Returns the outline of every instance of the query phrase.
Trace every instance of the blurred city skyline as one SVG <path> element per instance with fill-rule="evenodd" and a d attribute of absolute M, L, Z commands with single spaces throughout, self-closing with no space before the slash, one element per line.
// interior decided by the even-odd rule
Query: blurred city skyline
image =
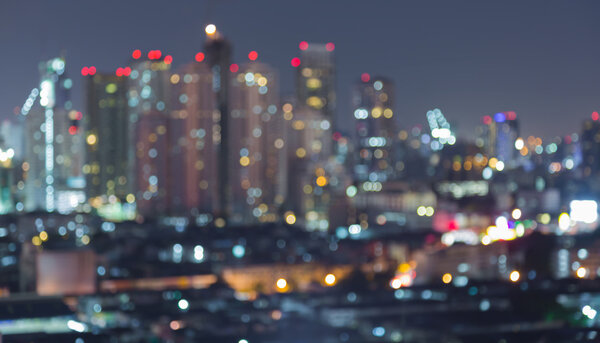
<path fill-rule="evenodd" d="M 5 3 L 0 14 L 0 41 L 4 49 L 0 71 L 9 85 L 0 96 L 0 118 L 9 118 L 17 105 L 21 106 L 38 80 L 38 62 L 66 51 L 68 73 L 74 78 L 74 107 L 82 109 L 84 102 L 82 78 L 78 76 L 80 67 L 93 64 L 100 70 L 113 70 L 125 62 L 133 49 L 160 49 L 174 56 L 175 67 L 192 61 L 195 53 L 202 50 L 204 24 L 214 22 L 227 37 L 235 42 L 233 62 L 247 61 L 247 52 L 257 50 L 260 61 L 268 62 L 280 72 L 282 95 L 293 94 L 294 72 L 289 60 L 296 56 L 299 42 L 334 42 L 336 46 L 338 118 L 351 118 L 351 87 L 363 72 L 391 78 L 396 85 L 395 113 L 400 125 L 405 128 L 417 124 L 426 125 L 425 113 L 437 106 L 457 128 L 460 135 L 464 135 L 480 124 L 480 117 L 503 111 L 517 111 L 521 122 L 521 133 L 547 138 L 581 131 L 581 122 L 597 109 L 596 95 L 600 90 L 595 58 L 600 49 L 594 40 L 600 29 L 593 16 L 598 5 L 592 2 L 567 3 L 556 1 L 485 3 L 466 1 L 447 3 L 439 1 L 391 3 L 379 2 L 346 4 L 342 15 L 339 4 L 311 1 L 293 4 L 270 1 L 252 2 L 201 2 L 166 6 L 156 1 L 104 2 L 100 5 L 69 2 L 26 1 Z M 351 132 L 350 123 L 344 130 Z"/>

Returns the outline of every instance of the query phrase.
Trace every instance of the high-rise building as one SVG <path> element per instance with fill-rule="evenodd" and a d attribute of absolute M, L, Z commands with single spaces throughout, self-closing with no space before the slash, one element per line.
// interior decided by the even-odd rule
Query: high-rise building
<path fill-rule="evenodd" d="M 335 47 L 333 43 L 322 44 L 301 42 L 299 58 L 292 59 L 291 64 L 296 68 L 296 99 L 283 105 L 283 116 L 287 123 L 289 134 L 287 147 L 290 169 L 295 171 L 289 177 L 289 207 L 299 222 L 311 230 L 315 229 L 324 230 L 329 228 L 328 215 L 331 198 L 331 187 L 335 185 L 337 179 L 332 177 L 337 165 L 333 155 L 333 141 L 332 136 L 336 113 L 335 71 L 334 54 Z"/>
<path fill-rule="evenodd" d="M 486 154 L 489 158 L 495 157 L 498 161 L 502 161 L 507 167 L 514 167 L 517 160 L 518 152 L 515 148 L 515 142 L 519 136 L 519 125 L 515 111 L 498 112 L 493 116 L 484 116 L 484 122 L 485 126 L 483 132 L 486 136 L 484 143 L 484 147 Z"/>
<path fill-rule="evenodd" d="M 220 196 L 219 191 L 218 156 L 221 137 L 220 114 L 216 108 L 216 94 L 213 90 L 213 74 L 202 53 L 198 53 L 195 62 L 184 65 L 178 72 L 171 75 L 170 81 L 173 86 L 173 110 L 171 114 L 171 129 L 173 138 L 171 156 L 179 160 L 176 164 L 178 170 L 173 170 L 174 178 L 181 181 L 173 185 L 177 194 L 183 195 L 177 205 L 179 212 L 194 216 L 202 222 L 206 222 L 219 207 Z"/>
<path fill-rule="evenodd" d="M 4 144 L 0 144 L 0 215 L 9 213 L 15 211 L 15 187 L 16 189 L 15 177 L 13 159 L 15 155 L 14 149 L 5 147 Z"/>
<path fill-rule="evenodd" d="M 173 199 L 180 195 L 174 193 L 169 183 L 176 180 L 170 177 L 170 171 L 172 167 L 169 151 L 171 139 L 169 133 L 171 89 L 170 76 L 170 65 L 173 59 L 169 56 L 163 56 L 161 50 L 151 50 L 145 59 L 139 53 L 134 56 L 128 83 L 127 98 L 130 113 L 129 117 L 135 128 L 135 161 L 136 203 L 139 213 L 146 216 L 167 215 L 172 207 Z"/>
<path fill-rule="evenodd" d="M 231 86 L 231 113 L 229 125 L 230 145 L 231 153 L 229 162 L 232 167 L 229 173 L 232 188 L 231 221 L 238 223 L 245 223 L 256 220 L 264 222 L 277 220 L 279 210 L 284 201 L 286 194 L 287 164 L 285 150 L 286 139 L 283 119 L 279 111 L 278 77 L 274 70 L 264 63 L 250 62 L 234 73 Z M 251 60 L 255 59 L 251 52 Z"/>
<path fill-rule="evenodd" d="M 583 172 L 583 176 L 587 178 L 596 175 L 600 172 L 600 119 L 597 112 L 594 112 L 591 120 L 584 121 L 583 128 L 580 141 L 581 141 L 582 164 L 581 165 Z"/>
<path fill-rule="evenodd" d="M 40 88 L 39 93 L 41 109 L 37 108 L 27 114 L 26 121 L 26 159 L 28 172 L 27 177 L 25 210 L 38 210 L 57 211 L 63 213 L 70 212 L 85 200 L 84 188 L 85 182 L 82 172 L 83 156 L 83 133 L 80 124 L 82 113 L 73 109 L 70 97 L 70 89 L 72 85 L 72 81 L 65 72 L 65 60 L 62 56 L 40 63 Z"/>
<path fill-rule="evenodd" d="M 216 132 L 215 143 L 218 147 L 217 164 L 218 175 L 217 184 L 218 206 L 215 212 L 217 216 L 216 222 L 219 226 L 224 225 L 226 221 L 231 213 L 232 189 L 231 181 L 229 180 L 230 160 L 230 155 L 234 155 L 235 151 L 230 148 L 230 111 L 229 106 L 230 76 L 231 46 L 221 33 L 217 31 L 215 25 L 210 24 L 205 27 L 207 38 L 204 48 L 207 62 L 211 69 L 213 76 L 212 86 L 213 90 L 216 94 L 216 111 L 214 115 L 218 118 L 218 123 L 213 127 Z"/>
<path fill-rule="evenodd" d="M 297 68 L 296 74 L 296 85 L 297 107 L 302 108 L 306 107 L 318 111 L 326 117 L 324 118 L 335 124 L 336 95 L 335 88 L 336 77 L 335 72 L 334 52 L 335 48 L 333 43 L 322 44 L 302 42 L 299 44 L 300 52 L 300 57 L 292 60 L 292 65 Z"/>
<path fill-rule="evenodd" d="M 10 120 L 4 120 L 0 125 L 0 140 L 5 146 L 14 150 L 14 159 L 17 160 L 22 161 L 25 155 L 24 138 L 23 134 L 24 126 L 22 122 L 17 122 Z M 19 116 L 18 120 L 25 119 L 21 116 Z"/>
<path fill-rule="evenodd" d="M 337 164 L 333 156 L 332 141 L 332 131 L 330 119 L 319 111 L 304 107 L 294 107 L 290 101 L 282 106 L 284 120 L 287 122 L 288 140 L 287 147 L 290 170 L 295 171 L 289 175 L 289 207 L 295 214 L 300 222 L 310 229 L 328 229 L 327 219 L 329 210 L 331 179 L 333 170 Z"/>
<path fill-rule="evenodd" d="M 127 99 L 129 68 L 125 72 L 128 76 L 111 73 L 96 73 L 88 76 L 86 81 L 87 111 L 85 119 L 86 127 L 85 139 L 86 143 L 86 163 L 83 169 L 86 176 L 86 186 L 88 198 L 93 206 L 101 213 L 107 213 L 115 219 L 133 219 L 135 212 L 134 206 L 135 196 L 135 177 L 133 173 L 135 163 L 133 129 Z"/>
<path fill-rule="evenodd" d="M 394 88 L 391 80 L 380 77 L 372 77 L 366 73 L 361 75 L 360 81 L 356 84 L 353 99 L 354 116 L 356 120 L 356 153 L 354 170 L 355 180 L 362 181 L 380 182 L 388 180 L 394 176 L 393 155 L 393 144 L 396 133 L 396 128 L 393 107 Z"/>

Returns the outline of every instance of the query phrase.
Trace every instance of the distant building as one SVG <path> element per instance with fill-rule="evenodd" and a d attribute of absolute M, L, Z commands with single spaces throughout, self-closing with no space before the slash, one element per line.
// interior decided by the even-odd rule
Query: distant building
<path fill-rule="evenodd" d="M 335 122 L 336 98 L 335 86 L 336 78 L 334 54 L 335 47 L 333 43 L 322 44 L 302 42 L 299 44 L 300 52 L 299 60 L 293 60 L 292 63 L 296 68 L 296 94 L 299 108 L 307 107 L 311 109 L 319 111 L 328 121 Z"/>
<path fill-rule="evenodd" d="M 0 148 L 0 215 L 14 212 L 15 208 L 15 199 L 14 195 L 16 186 L 15 181 L 15 175 L 14 171 L 13 158 L 15 154 L 14 150 L 11 148 L 6 149 Z"/>
<path fill-rule="evenodd" d="M 87 79 L 87 114 L 85 118 L 86 128 L 85 136 L 87 151 L 84 169 L 88 197 L 95 207 L 102 207 L 108 205 L 131 203 L 135 201 L 134 149 L 133 124 L 130 117 L 127 96 L 128 79 L 123 76 L 117 76 L 113 73 L 97 73 Z"/>
<path fill-rule="evenodd" d="M 600 121 L 596 115 L 595 119 L 584 121 L 580 142 L 581 140 L 582 164 L 583 176 L 588 177 L 596 175 L 600 172 Z"/>
<path fill-rule="evenodd" d="M 379 77 L 371 77 L 367 74 L 363 74 L 360 81 L 356 84 L 353 97 L 353 111 L 356 122 L 356 141 L 354 175 L 357 181 L 386 181 L 394 176 L 393 148 L 396 132 L 396 128 L 393 110 L 394 87 L 390 80 Z"/>
<path fill-rule="evenodd" d="M 179 161 L 172 164 L 177 167 L 173 172 L 175 192 L 182 195 L 175 204 L 180 214 L 196 216 L 210 216 L 219 209 L 220 200 L 218 163 L 219 157 L 219 145 L 221 138 L 220 115 L 216 108 L 217 102 L 216 94 L 213 90 L 213 74 L 207 63 L 202 60 L 186 64 L 176 73 L 172 74 L 170 79 L 173 89 L 171 121 L 172 138 L 171 147 L 171 156 Z"/>
<path fill-rule="evenodd" d="M 502 161 L 507 167 L 514 167 L 516 164 L 518 152 L 515 146 L 515 142 L 519 136 L 519 125 L 516 113 L 512 111 L 502 112 L 497 113 L 493 116 L 488 116 L 484 117 L 484 122 L 485 126 L 483 131 L 484 137 L 484 147 L 486 154 L 489 158 L 495 157 L 498 161 Z"/>
<path fill-rule="evenodd" d="M 275 221 L 278 217 L 278 212 L 286 196 L 287 179 L 287 163 L 285 151 L 286 135 L 283 119 L 278 108 L 279 102 L 278 75 L 269 65 L 257 62 L 251 62 L 240 67 L 239 72 L 234 73 L 231 88 L 231 112 L 229 128 L 231 154 L 229 163 L 231 167 L 229 173 L 232 189 L 231 220 L 238 223 L 246 223 L 258 220 L 262 222 Z"/>
<path fill-rule="evenodd" d="M 155 216 L 167 214 L 171 208 L 172 201 L 174 196 L 170 183 L 174 179 L 169 176 L 170 161 L 169 148 L 169 133 L 171 89 L 170 85 L 170 60 L 165 58 L 159 50 L 153 50 L 148 53 L 148 58 L 136 59 L 131 65 L 131 73 L 128 85 L 127 95 L 130 114 L 130 118 L 135 128 L 135 172 L 136 192 L 135 196 L 138 212 L 143 215 Z"/>
<path fill-rule="evenodd" d="M 290 169 L 295 171 L 290 176 L 288 193 L 290 197 L 287 207 L 291 208 L 301 223 L 311 230 L 317 229 L 324 230 L 329 228 L 328 215 L 331 198 L 331 174 L 336 165 L 333 155 L 333 130 L 336 124 L 336 94 L 335 87 L 336 73 L 334 55 L 335 47 L 333 43 L 323 44 L 302 42 L 298 45 L 300 50 L 299 57 L 292 60 L 292 66 L 296 68 L 296 99 L 283 105 L 283 117 L 288 122 L 289 142 L 287 146 Z"/>
<path fill-rule="evenodd" d="M 27 114 L 26 121 L 26 159 L 28 170 L 26 184 L 26 196 L 25 209 L 29 211 L 37 210 L 56 211 L 63 213 L 70 212 L 85 200 L 84 188 L 85 182 L 82 172 L 83 156 L 83 131 L 81 125 L 82 113 L 73 109 L 70 97 L 70 90 L 73 81 L 66 75 L 66 66 L 64 57 L 59 57 L 40 63 L 40 80 L 39 101 L 41 109 L 37 108 Z"/>
<path fill-rule="evenodd" d="M 218 174 L 217 183 L 218 205 L 214 212 L 219 220 L 217 224 L 224 225 L 231 213 L 231 202 L 233 201 L 232 188 L 232 180 L 229 180 L 229 170 L 236 164 L 230 165 L 230 156 L 234 156 L 236 152 L 230 148 L 230 107 L 230 68 L 237 68 L 237 65 L 231 65 L 231 45 L 217 29 L 213 24 L 206 26 L 207 39 L 204 46 L 207 62 L 210 67 L 213 74 L 212 87 L 216 95 L 216 110 L 217 122 L 214 128 L 215 132 L 213 140 L 217 147 L 218 152 L 217 157 L 217 168 Z"/>

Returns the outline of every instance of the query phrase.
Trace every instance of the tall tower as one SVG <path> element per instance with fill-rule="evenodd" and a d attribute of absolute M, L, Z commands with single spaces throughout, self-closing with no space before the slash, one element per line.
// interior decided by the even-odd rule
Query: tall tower
<path fill-rule="evenodd" d="M 107 206 L 112 207 L 111 213 L 121 219 L 133 219 L 134 212 L 135 190 L 135 180 L 132 175 L 132 171 L 135 165 L 132 123 L 130 119 L 127 98 L 128 77 L 131 72 L 130 68 L 118 73 L 96 73 L 88 77 L 86 81 L 87 108 L 85 137 L 86 145 L 86 163 L 83 169 L 86 176 L 86 185 L 88 198 L 94 207 L 101 211 Z M 123 211 L 124 207 L 131 210 Z"/>
<path fill-rule="evenodd" d="M 302 42 L 298 45 L 300 50 L 299 57 L 292 59 L 291 64 L 296 68 L 296 101 L 284 104 L 282 108 L 284 119 L 289 122 L 288 154 L 290 163 L 290 168 L 297 172 L 291 174 L 289 182 L 290 206 L 297 216 L 300 223 L 310 230 L 323 230 L 328 229 L 328 214 L 331 197 L 331 189 L 333 185 L 330 181 L 335 179 L 333 171 L 337 167 L 332 161 L 332 132 L 335 125 L 335 110 L 336 106 L 334 53 L 335 47 L 333 43 L 322 44 Z"/>
<path fill-rule="evenodd" d="M 396 131 L 393 109 L 394 86 L 391 80 L 381 77 L 371 77 L 366 73 L 361 75 L 361 80 L 356 84 L 353 98 L 354 114 L 356 121 L 357 149 L 356 149 L 355 179 L 361 181 L 385 181 L 391 178 L 394 172 L 392 148 Z"/>
<path fill-rule="evenodd" d="M 85 184 L 82 173 L 83 153 L 83 138 L 82 129 L 79 124 L 83 116 L 81 112 L 73 110 L 70 98 L 70 90 L 72 86 L 72 81 L 65 72 L 65 60 L 62 56 L 40 63 L 40 88 L 39 92 L 41 111 L 34 110 L 27 115 L 26 122 L 26 160 L 28 164 L 27 184 L 25 209 L 29 211 L 38 210 L 45 210 L 51 212 L 57 210 L 63 214 L 71 211 L 85 200 L 84 188 Z"/>
<path fill-rule="evenodd" d="M 213 74 L 205 59 L 204 53 L 197 53 L 196 61 L 185 65 L 176 73 L 172 74 L 170 79 L 173 89 L 172 129 L 174 138 L 172 156 L 181 161 L 174 164 L 182 167 L 175 171 L 175 179 L 181 181 L 173 185 L 178 193 L 182 194 L 181 201 L 178 207 L 185 210 L 186 214 L 195 216 L 200 223 L 208 221 L 210 217 L 219 207 L 218 171 L 219 145 L 221 138 L 220 114 L 216 109 L 216 94 L 213 90 Z"/>
<path fill-rule="evenodd" d="M 300 52 L 300 58 L 292 60 L 292 65 L 298 67 L 296 73 L 296 94 L 299 108 L 306 107 L 321 112 L 330 122 L 335 123 L 336 96 L 335 87 L 335 72 L 334 53 L 335 47 L 333 43 L 322 44 L 302 42 L 299 44 Z"/>
<path fill-rule="evenodd" d="M 218 144 L 218 191 L 217 193 L 219 197 L 218 202 L 219 206 L 215 212 L 217 216 L 218 224 L 224 224 L 223 220 L 227 220 L 231 210 L 230 206 L 232 198 L 232 191 L 228 173 L 229 169 L 229 157 L 232 153 L 229 146 L 230 142 L 230 137 L 229 120 L 230 115 L 229 104 L 229 82 L 230 78 L 229 71 L 231 56 L 231 45 L 217 30 L 214 24 L 208 24 L 205 29 L 207 35 L 207 39 L 204 45 L 204 49 L 206 53 L 206 58 L 213 74 L 212 88 L 216 95 L 216 104 L 218 120 L 219 123 L 215 129 L 218 133 L 219 138 L 216 144 Z"/>
<path fill-rule="evenodd" d="M 229 163 L 231 167 L 229 176 L 232 189 L 232 210 L 231 221 L 238 223 L 257 222 L 268 222 L 277 220 L 279 210 L 286 196 L 287 161 L 284 148 L 286 139 L 283 119 L 278 109 L 279 98 L 278 89 L 278 76 L 273 69 L 264 63 L 250 62 L 239 69 L 233 76 L 231 88 L 231 112 L 229 134 L 235 138 L 230 141 L 231 154 Z M 249 56 L 252 60 L 256 59 L 256 52 L 251 52 Z"/>
<path fill-rule="evenodd" d="M 129 77 L 127 95 L 131 121 L 135 129 L 135 175 L 132 179 L 136 180 L 136 202 L 139 212 L 144 215 L 154 216 L 167 213 L 171 207 L 172 193 L 170 171 L 169 136 L 170 102 L 171 98 L 170 77 L 170 65 L 173 59 L 169 56 L 164 56 L 160 50 L 151 50 L 145 59 L 138 54 L 131 66 L 131 72 Z"/>
<path fill-rule="evenodd" d="M 591 120 L 584 121 L 581 137 L 582 162 L 583 176 L 589 178 L 597 175 L 600 171 L 600 117 L 597 112 L 593 112 Z"/>
<path fill-rule="evenodd" d="M 515 142 L 519 135 L 519 127 L 516 113 L 514 111 L 498 112 L 493 116 L 484 116 L 484 124 L 488 125 L 487 133 L 486 152 L 489 158 L 494 157 L 503 162 L 509 167 L 514 167 L 516 162 L 517 152 L 515 148 Z"/>

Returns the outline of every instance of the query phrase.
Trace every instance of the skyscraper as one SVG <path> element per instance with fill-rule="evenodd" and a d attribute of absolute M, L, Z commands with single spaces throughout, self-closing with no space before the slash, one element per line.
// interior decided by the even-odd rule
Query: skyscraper
<path fill-rule="evenodd" d="M 86 126 L 85 138 L 87 150 L 84 172 L 86 176 L 87 193 L 91 204 L 101 212 L 112 207 L 111 215 L 124 219 L 133 219 L 134 210 L 132 205 L 126 205 L 131 211 L 123 211 L 123 205 L 127 203 L 132 204 L 135 200 L 135 179 L 133 173 L 135 163 L 133 129 L 127 99 L 129 69 L 125 71 L 128 76 L 111 73 L 96 73 L 86 78 L 87 114 L 85 118 Z"/>
<path fill-rule="evenodd" d="M 250 62 L 239 69 L 233 76 L 231 87 L 231 115 L 229 125 L 231 155 L 229 163 L 232 167 L 229 174 L 232 190 L 232 220 L 240 224 L 258 220 L 262 222 L 275 221 L 278 217 L 278 211 L 286 196 L 286 186 L 287 164 L 285 150 L 285 139 L 284 120 L 279 111 L 278 77 L 274 70 L 264 63 Z M 256 58 L 250 53 L 251 60 Z"/>
<path fill-rule="evenodd" d="M 171 129 L 173 138 L 171 156 L 179 160 L 175 165 L 179 168 L 173 171 L 175 179 L 180 181 L 173 185 L 178 193 L 182 194 L 181 202 L 178 206 L 186 215 L 201 216 L 207 220 L 212 213 L 219 208 L 218 169 L 219 144 L 221 140 L 220 114 L 216 109 L 216 94 L 213 90 L 213 73 L 205 60 L 203 53 L 197 53 L 196 61 L 185 65 L 176 73 L 169 78 L 173 88 Z"/>
<path fill-rule="evenodd" d="M 587 178 L 597 175 L 600 171 L 600 119 L 597 112 L 594 112 L 591 120 L 584 121 L 581 139 L 582 160 L 583 176 Z"/>
<path fill-rule="evenodd" d="M 391 80 L 380 77 L 371 77 L 366 73 L 361 75 L 361 80 L 356 84 L 353 99 L 354 116 L 356 120 L 356 151 L 354 173 L 356 180 L 363 181 L 381 182 L 390 179 L 394 175 L 393 156 L 393 144 L 396 133 L 396 128 L 393 110 L 393 104 L 394 88 Z"/>
<path fill-rule="evenodd" d="M 296 100 L 283 105 L 284 118 L 288 123 L 289 136 L 288 153 L 290 166 L 295 172 L 290 175 L 289 192 L 291 198 L 289 202 L 292 209 L 298 217 L 299 221 L 310 229 L 319 229 L 323 230 L 329 227 L 327 218 L 331 196 L 330 192 L 332 172 L 335 168 L 335 161 L 332 157 L 332 148 L 333 142 L 332 135 L 336 112 L 335 72 L 334 53 L 335 47 L 333 43 L 322 44 L 302 42 L 298 45 L 300 50 L 299 58 L 292 59 L 291 63 L 296 69 Z"/>
<path fill-rule="evenodd" d="M 82 118 L 82 113 L 74 110 L 70 98 L 70 89 L 72 85 L 72 81 L 65 72 L 65 60 L 62 56 L 40 63 L 40 87 L 39 91 L 41 110 L 35 109 L 27 114 L 26 123 L 26 158 L 28 165 L 25 208 L 30 211 L 43 209 L 51 212 L 57 210 L 62 213 L 71 211 L 85 200 L 84 188 L 85 184 L 82 173 L 83 153 L 83 138 L 82 129 L 79 124 Z"/>
<path fill-rule="evenodd" d="M 87 157 L 84 169 L 87 176 L 87 186 L 89 198 L 105 195 L 107 196 L 114 195 L 124 201 L 129 192 L 123 186 L 128 182 L 118 182 L 119 178 L 124 177 L 126 181 L 130 159 L 127 155 L 127 151 L 130 150 L 128 136 L 129 121 L 127 103 L 127 83 L 125 78 L 116 76 L 112 73 L 97 73 L 87 79 L 87 102 L 86 131 Z"/>
<path fill-rule="evenodd" d="M 145 58 L 138 56 L 131 65 L 131 72 L 129 78 L 127 95 L 131 121 L 135 128 L 135 157 L 136 202 L 139 213 L 152 216 L 168 214 L 172 201 L 172 189 L 169 185 L 172 179 L 169 174 L 170 161 L 169 150 L 169 129 L 171 90 L 170 85 L 170 65 L 173 59 L 169 56 L 164 56 L 160 50 L 150 50 Z"/>
<path fill-rule="evenodd" d="M 213 80 L 212 84 L 213 90 L 216 94 L 216 109 L 215 116 L 218 116 L 218 125 L 214 128 L 217 132 L 218 139 L 214 141 L 218 146 L 218 158 L 217 162 L 218 168 L 218 207 L 215 212 L 217 216 L 217 223 L 219 226 L 224 225 L 231 211 L 232 191 L 229 176 L 229 171 L 230 167 L 229 162 L 232 152 L 229 146 L 230 142 L 230 135 L 229 122 L 230 118 L 229 101 L 230 77 L 229 72 L 231 56 L 231 47 L 228 41 L 217 30 L 214 25 L 210 24 L 206 26 L 207 39 L 204 48 L 206 54 L 206 58 L 213 74 Z"/>
<path fill-rule="evenodd" d="M 484 124 L 488 127 L 483 130 L 487 137 L 484 146 L 486 153 L 490 158 L 494 157 L 501 161 L 508 167 L 515 167 L 516 159 L 518 153 L 515 147 L 515 142 L 519 136 L 519 127 L 517 117 L 514 111 L 498 112 L 493 116 L 484 116 Z"/>
<path fill-rule="evenodd" d="M 327 120 L 335 123 L 336 96 L 335 87 L 336 78 L 335 71 L 334 53 L 335 47 L 333 43 L 322 44 L 302 42 L 299 44 L 300 52 L 299 59 L 292 60 L 292 65 L 297 67 L 296 76 L 296 85 L 297 107 L 300 108 L 307 107 L 318 111 L 324 115 Z"/>

